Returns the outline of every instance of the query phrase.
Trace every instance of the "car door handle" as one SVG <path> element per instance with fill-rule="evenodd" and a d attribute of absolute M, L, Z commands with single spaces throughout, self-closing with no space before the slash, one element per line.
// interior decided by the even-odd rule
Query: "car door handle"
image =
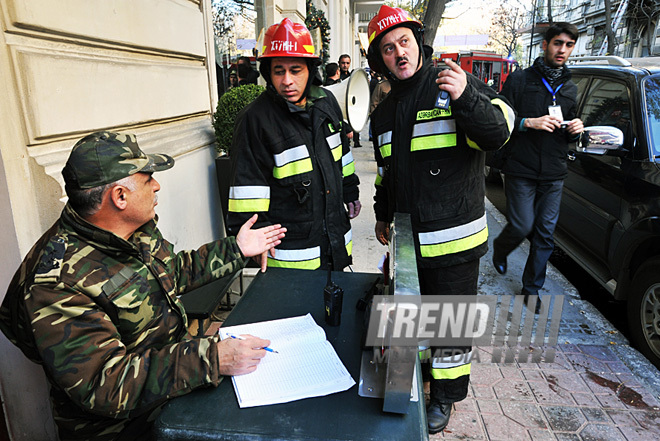
<path fill-rule="evenodd" d="M 574 151 L 569 151 L 567 154 L 567 159 L 570 161 L 575 161 L 576 159 L 576 155 Z"/>

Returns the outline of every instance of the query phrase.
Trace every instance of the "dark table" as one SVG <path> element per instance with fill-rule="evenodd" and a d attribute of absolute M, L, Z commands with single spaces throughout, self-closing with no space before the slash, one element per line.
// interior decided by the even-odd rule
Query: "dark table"
<path fill-rule="evenodd" d="M 227 378 L 216 388 L 199 389 L 169 402 L 155 423 L 155 432 L 157 440 L 373 440 L 429 440 L 422 393 L 418 402 L 411 402 L 409 412 L 404 415 L 382 412 L 383 399 L 359 397 L 357 384 L 345 392 L 280 404 L 239 409 L 231 380 Z M 345 291 L 341 327 L 325 326 L 323 311 L 323 291 L 327 276 L 327 272 L 269 268 L 266 273 L 259 273 L 250 285 L 225 322 L 227 326 L 311 314 L 317 323 L 324 329 L 329 340 L 355 381 L 359 381 L 361 353 L 360 343 L 363 314 L 355 308 L 357 300 L 363 296 L 377 278 L 378 274 L 333 272 L 333 281 Z"/>

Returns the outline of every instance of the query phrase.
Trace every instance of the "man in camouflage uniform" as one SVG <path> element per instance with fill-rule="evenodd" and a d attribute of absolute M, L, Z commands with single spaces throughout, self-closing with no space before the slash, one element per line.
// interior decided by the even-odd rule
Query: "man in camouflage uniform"
<path fill-rule="evenodd" d="M 140 150 L 133 135 L 99 132 L 85 137 L 75 145 L 63 171 L 69 201 L 58 220 L 36 243 L 13 278 L 0 311 L 0 330 L 32 360 L 42 365 L 51 386 L 51 401 L 61 440 L 110 440 L 149 439 L 150 425 L 167 399 L 185 394 L 198 387 L 219 384 L 224 375 L 239 375 L 253 371 L 265 353 L 264 349 L 270 342 L 255 337 L 221 341 L 215 336 L 191 339 L 187 334 L 187 317 L 177 296 L 244 267 L 247 257 L 265 253 L 280 242 L 285 230 L 278 225 L 251 230 L 257 216 L 249 220 L 235 237 L 209 243 L 194 251 L 174 252 L 174 246 L 164 239 L 156 226 L 156 192 L 161 188 L 151 173 L 171 168 L 175 162 L 168 155 L 147 155 Z"/>

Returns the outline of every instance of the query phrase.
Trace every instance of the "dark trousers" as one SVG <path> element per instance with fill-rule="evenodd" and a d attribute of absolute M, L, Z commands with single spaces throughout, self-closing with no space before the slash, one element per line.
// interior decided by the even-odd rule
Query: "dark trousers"
<path fill-rule="evenodd" d="M 479 268 L 479 259 L 473 261 L 444 268 L 418 268 L 418 273 L 421 295 L 477 295 Z M 447 404 L 463 400 L 467 395 L 469 383 L 469 375 L 463 375 L 454 379 L 433 379 L 431 383 L 431 400 Z M 444 347 L 432 347 L 430 351 L 434 354 L 440 351 L 460 351 L 467 354 L 473 348 L 469 346 L 461 347 Z M 422 372 L 425 381 L 430 380 L 431 361 L 425 363 Z"/>
<path fill-rule="evenodd" d="M 543 181 L 510 176 L 505 176 L 505 185 L 507 219 L 508 223 L 493 243 L 493 254 L 499 257 L 503 258 L 513 251 L 527 236 L 530 241 L 530 251 L 522 277 L 523 287 L 521 294 L 526 295 L 537 295 L 544 284 L 548 260 L 554 248 L 554 240 L 553 236 L 559 214 L 563 183 L 563 180 Z"/>

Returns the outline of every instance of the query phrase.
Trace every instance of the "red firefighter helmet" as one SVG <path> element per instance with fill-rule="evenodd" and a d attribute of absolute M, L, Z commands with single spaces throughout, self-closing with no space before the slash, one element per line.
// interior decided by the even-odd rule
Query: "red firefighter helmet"
<path fill-rule="evenodd" d="M 420 21 L 410 16 L 408 12 L 401 8 L 386 6 L 388 5 L 382 5 L 377 14 L 369 23 L 368 28 L 369 48 L 370 50 L 374 40 L 378 40 L 378 37 L 392 28 L 404 24 L 414 29 L 416 28 L 421 30 L 423 26 Z"/>
<path fill-rule="evenodd" d="M 310 33 L 306 27 L 302 24 L 292 22 L 289 18 L 285 18 L 280 23 L 270 26 L 265 34 L 263 42 L 262 53 L 259 58 L 290 57 L 319 58 L 315 53 L 313 40 Z"/>

